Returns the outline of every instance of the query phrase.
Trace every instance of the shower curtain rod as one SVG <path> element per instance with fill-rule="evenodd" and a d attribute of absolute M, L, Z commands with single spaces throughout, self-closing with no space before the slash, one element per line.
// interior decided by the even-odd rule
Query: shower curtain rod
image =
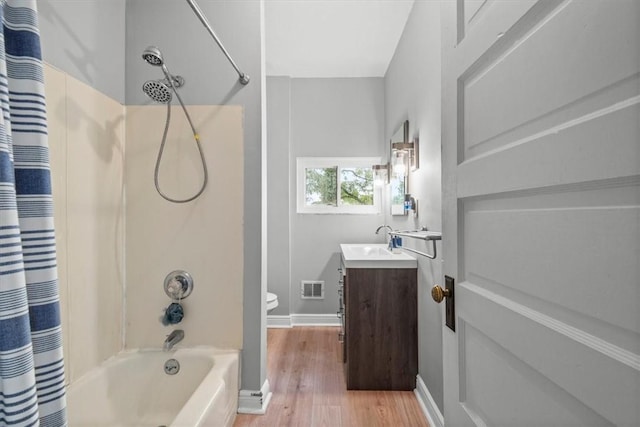
<path fill-rule="evenodd" d="M 239 82 L 244 85 L 248 84 L 250 80 L 249 76 L 241 71 L 229 54 L 213 30 L 197 3 L 193 0 L 186 0 L 189 5 L 205 27 L 227 58 L 233 67 L 239 75 Z"/>

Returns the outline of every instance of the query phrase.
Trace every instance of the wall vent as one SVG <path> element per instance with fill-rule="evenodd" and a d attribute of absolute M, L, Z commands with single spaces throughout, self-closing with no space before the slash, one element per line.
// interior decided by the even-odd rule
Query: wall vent
<path fill-rule="evenodd" d="M 311 281 L 305 280 L 301 282 L 301 299 L 324 299 L 324 281 Z"/>

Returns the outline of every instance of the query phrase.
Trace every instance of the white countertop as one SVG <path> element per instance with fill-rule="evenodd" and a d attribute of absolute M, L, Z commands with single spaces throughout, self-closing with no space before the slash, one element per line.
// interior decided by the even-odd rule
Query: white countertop
<path fill-rule="evenodd" d="M 346 268 L 417 268 L 417 259 L 400 250 L 400 253 L 393 253 L 387 249 L 387 244 L 340 244 L 343 263 Z"/>

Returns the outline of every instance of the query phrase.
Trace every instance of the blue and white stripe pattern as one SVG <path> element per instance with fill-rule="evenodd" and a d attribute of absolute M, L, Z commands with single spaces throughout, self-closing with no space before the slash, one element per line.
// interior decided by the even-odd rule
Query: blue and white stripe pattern
<path fill-rule="evenodd" d="M 0 13 L 3 26 L 0 36 L 0 193 L 0 426 L 66 426 L 65 387 L 54 230 L 43 74 L 35 0 L 0 0 Z"/>

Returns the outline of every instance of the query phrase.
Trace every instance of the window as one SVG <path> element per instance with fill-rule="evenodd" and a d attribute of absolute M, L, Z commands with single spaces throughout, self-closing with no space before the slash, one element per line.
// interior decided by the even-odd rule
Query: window
<path fill-rule="evenodd" d="M 379 205 L 380 191 L 374 187 L 372 165 L 380 162 L 380 158 L 317 158 L 306 157 L 297 159 L 297 213 L 355 214 L 376 214 L 380 212 Z"/>

